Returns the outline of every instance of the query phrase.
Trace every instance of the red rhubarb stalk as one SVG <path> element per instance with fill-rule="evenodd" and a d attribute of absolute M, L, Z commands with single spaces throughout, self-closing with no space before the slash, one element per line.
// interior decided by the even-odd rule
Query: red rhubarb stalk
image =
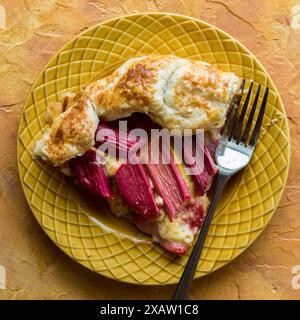
<path fill-rule="evenodd" d="M 116 174 L 115 178 L 122 197 L 124 201 L 128 206 L 132 210 L 136 213 L 143 216 L 146 219 L 156 217 L 159 213 L 159 209 L 155 201 L 154 194 L 144 168 L 140 162 L 136 164 L 123 164 L 119 169 Z"/>
<path fill-rule="evenodd" d="M 112 146 L 114 148 L 119 152 L 119 156 L 123 157 L 123 158 L 128 156 L 128 152 L 131 151 L 137 150 L 137 148 L 141 148 L 147 142 L 139 137 L 129 137 L 129 133 L 126 131 L 120 130 L 111 126 L 106 125 L 108 124 L 99 123 L 96 134 L 96 147 L 106 142 L 108 146 Z"/>
<path fill-rule="evenodd" d="M 84 155 L 74 158 L 70 160 L 69 165 L 74 174 L 77 178 L 83 187 L 84 187 L 90 192 L 98 196 L 101 196 L 105 198 L 112 198 L 112 192 L 110 184 L 109 179 L 106 175 L 104 170 L 101 164 L 97 162 L 96 152 L 92 150 L 88 150 Z"/>

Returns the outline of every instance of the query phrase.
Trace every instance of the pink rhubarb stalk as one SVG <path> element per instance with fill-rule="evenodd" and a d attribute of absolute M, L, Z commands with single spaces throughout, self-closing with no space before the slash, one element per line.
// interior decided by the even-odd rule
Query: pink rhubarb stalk
<path fill-rule="evenodd" d="M 110 199 L 113 195 L 110 184 L 109 179 L 106 175 L 104 170 L 101 164 L 97 162 L 96 151 L 89 150 L 83 155 L 70 160 L 69 165 L 74 174 L 78 179 L 82 186 L 86 188 L 90 192 L 98 196 Z"/>
<path fill-rule="evenodd" d="M 128 206 L 132 210 L 136 213 L 143 216 L 144 219 L 152 218 L 159 215 L 159 209 L 156 203 L 153 191 L 150 185 L 149 179 L 147 176 L 143 166 L 139 163 L 135 164 L 123 164 L 119 169 L 116 174 L 115 178 L 121 195 L 124 201 Z"/>
<path fill-rule="evenodd" d="M 183 149 L 184 153 L 184 157 L 187 163 L 187 167 L 192 171 L 193 175 L 192 175 L 195 183 L 198 195 L 202 196 L 205 193 L 211 182 L 213 177 L 217 171 L 217 168 L 215 164 L 207 147 L 203 143 L 200 147 L 200 152 L 196 152 L 196 148 L 193 140 L 193 145 L 185 144 Z M 199 167 L 196 166 L 201 163 L 203 164 L 203 168 L 202 172 L 199 172 Z"/>
<path fill-rule="evenodd" d="M 182 208 L 186 202 L 190 199 L 190 195 L 186 184 L 171 154 L 170 155 L 170 163 L 168 164 L 161 163 L 161 159 L 158 161 L 156 160 L 154 164 L 150 163 L 154 161 L 155 156 L 152 151 L 151 155 L 150 160 L 153 160 L 145 164 L 155 187 L 158 193 L 163 200 L 164 206 L 171 222 L 176 215 Z M 160 153 L 159 157 L 162 158 Z M 150 150 L 150 143 L 149 148 Z"/>

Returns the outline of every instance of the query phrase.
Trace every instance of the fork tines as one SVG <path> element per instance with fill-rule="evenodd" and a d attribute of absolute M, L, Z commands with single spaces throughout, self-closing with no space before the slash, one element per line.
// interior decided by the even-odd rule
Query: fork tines
<path fill-rule="evenodd" d="M 259 98 L 261 89 L 260 83 L 257 88 L 255 96 L 249 115 L 247 122 L 243 131 L 245 117 L 247 112 L 248 107 L 253 91 L 253 81 L 250 82 L 250 85 L 239 116 L 238 115 L 238 110 L 240 106 L 246 81 L 247 80 L 243 79 L 240 87 L 232 102 L 228 112 L 227 120 L 224 126 L 223 133 L 227 136 L 229 141 L 231 140 L 239 144 L 241 141 L 244 145 L 248 145 L 254 147 L 257 141 L 262 123 L 266 107 L 269 89 L 267 86 L 265 90 L 260 108 L 255 124 L 252 135 L 250 139 L 249 143 L 247 143 L 250 134 L 253 121 Z"/>

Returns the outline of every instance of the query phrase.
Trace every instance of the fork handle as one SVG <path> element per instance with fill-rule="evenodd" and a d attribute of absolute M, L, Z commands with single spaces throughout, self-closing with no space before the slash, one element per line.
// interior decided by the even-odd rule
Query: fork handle
<path fill-rule="evenodd" d="M 187 300 L 191 288 L 195 273 L 199 260 L 205 241 L 215 210 L 218 201 L 222 193 L 224 188 L 230 177 L 219 173 L 216 180 L 215 189 L 216 190 L 210 205 L 200 232 L 199 233 L 196 243 L 189 258 L 186 266 L 172 298 L 172 300 Z"/>

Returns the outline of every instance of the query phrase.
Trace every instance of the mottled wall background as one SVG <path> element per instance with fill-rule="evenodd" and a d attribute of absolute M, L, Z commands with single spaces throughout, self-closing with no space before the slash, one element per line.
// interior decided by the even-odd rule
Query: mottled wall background
<path fill-rule="evenodd" d="M 0 299 L 30 299 L 37 298 L 78 299 L 169 298 L 175 286 L 151 287 L 134 286 L 113 281 L 94 274 L 74 262 L 62 253 L 46 236 L 37 224 L 27 205 L 18 180 L 16 157 L 16 137 L 20 113 L 27 94 L 37 75 L 55 52 L 82 30 L 99 22 L 121 15 L 145 11 L 168 11 L 192 16 L 201 19 L 219 27 L 240 41 L 257 56 L 269 72 L 279 90 L 287 111 L 292 139 L 292 152 L 290 173 L 286 189 L 279 207 L 264 233 L 248 250 L 229 265 L 206 277 L 195 281 L 191 294 L 191 298 L 244 299 L 300 299 L 300 289 L 296 290 L 291 287 L 293 266 L 300 265 L 300 128 L 300 1 L 274 0 L 227 1 L 199 0 L 93 0 L 62 0 L 58 1 L 42 0 L 38 1 L 0 0 L 6 12 L 6 27 L 0 22 L 0 264 L 6 268 L 6 290 L 0 290 Z"/>

